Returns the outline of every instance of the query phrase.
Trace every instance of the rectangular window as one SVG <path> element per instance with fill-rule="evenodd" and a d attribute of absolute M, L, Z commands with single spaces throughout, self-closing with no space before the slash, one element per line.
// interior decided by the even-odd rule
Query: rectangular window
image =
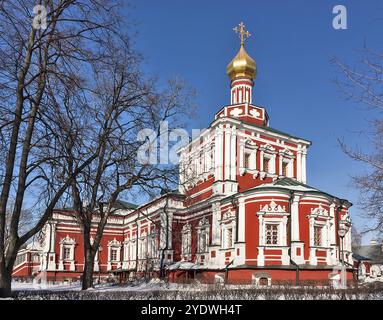
<path fill-rule="evenodd" d="M 269 245 L 278 245 L 278 225 L 274 224 L 266 224 L 266 244 Z"/>
<path fill-rule="evenodd" d="M 233 246 L 233 232 L 232 228 L 227 228 L 226 231 L 226 237 L 225 242 L 226 246 L 224 247 L 228 248 L 232 248 Z"/>
<path fill-rule="evenodd" d="M 117 249 L 111 249 L 111 261 L 117 261 Z"/>
<path fill-rule="evenodd" d="M 68 247 L 64 247 L 63 250 L 63 260 L 70 260 L 71 258 L 71 249 Z"/>
<path fill-rule="evenodd" d="M 282 164 L 282 175 L 284 176 L 288 176 L 288 163 L 284 162 Z"/>
<path fill-rule="evenodd" d="M 322 227 L 318 226 L 314 226 L 314 246 L 318 246 L 318 247 L 322 246 Z"/>
<path fill-rule="evenodd" d="M 190 254 L 191 252 L 190 237 L 190 233 L 188 232 L 182 234 L 182 254 L 187 255 L 185 254 Z"/>
<path fill-rule="evenodd" d="M 250 155 L 249 153 L 245 153 L 244 163 L 244 167 L 247 169 L 251 168 L 250 167 Z"/>
<path fill-rule="evenodd" d="M 263 171 L 265 172 L 269 172 L 270 167 L 269 169 L 269 167 L 270 159 L 269 159 L 265 157 L 264 156 L 263 163 Z"/>
<path fill-rule="evenodd" d="M 202 231 L 199 235 L 199 252 L 202 253 L 207 252 L 207 233 L 206 231 Z"/>

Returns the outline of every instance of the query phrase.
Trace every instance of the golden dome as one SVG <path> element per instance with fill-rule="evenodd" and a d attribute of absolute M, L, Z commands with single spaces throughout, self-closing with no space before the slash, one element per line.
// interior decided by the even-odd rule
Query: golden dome
<path fill-rule="evenodd" d="M 227 69 L 227 73 L 232 82 L 234 79 L 242 78 L 255 79 L 257 72 L 256 64 L 255 60 L 250 57 L 245 50 L 242 43 L 239 51 L 232 61 L 228 64 Z"/>

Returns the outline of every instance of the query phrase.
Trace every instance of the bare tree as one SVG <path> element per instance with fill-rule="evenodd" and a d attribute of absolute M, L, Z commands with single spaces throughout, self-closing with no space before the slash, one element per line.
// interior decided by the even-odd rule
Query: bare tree
<path fill-rule="evenodd" d="M 362 232 L 376 231 L 381 234 L 383 233 L 383 121 L 380 116 L 383 109 L 383 54 L 370 50 L 366 47 L 364 47 L 362 60 L 358 66 L 353 68 L 338 59 L 334 58 L 332 62 L 338 69 L 341 73 L 341 77 L 335 81 L 344 94 L 347 100 L 362 104 L 367 108 L 373 118 L 369 124 L 368 129 L 361 133 L 372 146 L 372 152 L 364 150 L 356 146 L 350 147 L 344 140 L 338 140 L 343 151 L 353 159 L 367 165 L 367 173 L 353 177 L 353 181 L 356 186 L 361 192 L 361 197 L 360 201 L 363 206 L 364 216 L 375 223 Z"/>
<path fill-rule="evenodd" d="M 94 87 L 91 94 L 86 94 L 86 113 L 84 119 L 90 129 L 87 134 L 74 134 L 67 141 L 67 154 L 65 168 L 65 175 L 71 177 L 75 175 L 74 171 L 80 164 L 76 155 L 72 154 L 73 146 L 79 145 L 85 154 L 89 150 L 97 150 L 96 159 L 72 179 L 71 187 L 66 194 L 67 201 L 73 204 L 74 215 L 82 229 L 85 255 L 85 264 L 82 279 L 82 289 L 85 290 L 93 286 L 93 277 L 94 261 L 108 218 L 115 213 L 118 197 L 128 191 L 138 189 L 152 195 L 177 184 L 177 166 L 170 164 L 159 164 L 143 161 L 137 155 L 137 150 L 147 145 L 149 150 L 153 147 L 156 151 L 158 140 L 165 133 L 160 129 L 165 120 L 170 128 L 177 125 L 178 120 L 189 107 L 193 93 L 186 89 L 182 81 L 170 81 L 165 89 L 159 91 L 154 80 L 147 80 L 139 70 L 139 57 L 126 46 L 109 42 L 109 62 L 95 72 Z M 67 122 L 72 124 L 76 122 L 77 115 L 69 115 Z M 143 139 L 139 139 L 141 132 L 151 132 Z M 57 100 L 54 104 L 64 103 L 72 98 Z M 71 128 L 70 132 L 79 132 Z M 57 95 L 53 94 L 52 99 Z"/>
<path fill-rule="evenodd" d="M 75 157 L 76 163 L 70 175 L 60 172 L 66 163 L 68 148 L 67 141 L 72 141 L 73 131 L 65 127 L 66 123 L 61 123 L 60 118 L 66 119 L 72 110 L 62 108 L 62 104 L 52 104 L 49 92 L 58 93 L 62 87 L 67 90 L 84 89 L 93 79 L 89 75 L 95 66 L 106 58 L 109 39 L 115 37 L 120 28 L 119 23 L 117 0 L 42 0 L 37 2 L 47 13 L 32 24 L 34 20 L 33 11 L 36 1 L 32 0 L 16 0 L 0 2 L 0 162 L 0 297 L 8 296 L 11 292 L 11 275 L 15 259 L 19 248 L 42 228 L 50 217 L 55 206 L 79 173 L 96 159 L 100 151 L 96 149 L 89 153 L 83 153 L 84 149 L 75 144 L 71 148 L 70 154 Z M 36 223 L 24 232 L 20 228 L 21 213 L 26 209 L 31 210 L 36 218 Z M 10 234 L 6 240 L 6 231 Z M 11 210 L 11 217 L 6 215 Z"/>

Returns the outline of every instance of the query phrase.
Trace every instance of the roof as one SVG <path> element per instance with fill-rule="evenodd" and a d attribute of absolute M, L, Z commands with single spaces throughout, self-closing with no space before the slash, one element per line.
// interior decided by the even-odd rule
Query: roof
<path fill-rule="evenodd" d="M 290 138 L 298 140 L 302 140 L 309 143 L 311 145 L 312 145 L 312 141 L 299 137 L 286 133 L 277 129 L 271 128 L 273 127 L 265 126 L 258 125 L 256 124 L 248 121 L 242 120 L 241 121 L 245 124 L 250 125 L 256 127 L 281 135 L 286 136 Z"/>
<path fill-rule="evenodd" d="M 247 190 L 243 192 L 245 192 L 249 190 L 266 189 L 280 189 L 280 188 L 294 191 L 309 192 L 313 192 L 320 193 L 329 197 L 334 198 L 340 198 L 330 194 L 308 185 L 297 181 L 297 180 L 291 178 L 285 177 L 281 179 L 278 179 L 270 183 L 262 184 L 253 188 Z"/>
<path fill-rule="evenodd" d="M 353 256 L 360 256 L 365 257 L 373 263 L 383 263 L 383 244 L 378 244 L 380 245 L 373 245 L 361 246 L 357 248 L 354 249 L 354 253 Z"/>
<path fill-rule="evenodd" d="M 366 257 L 353 253 L 353 255 L 352 255 L 354 260 L 361 261 L 369 261 L 371 260 Z"/>
<path fill-rule="evenodd" d="M 117 200 L 115 203 L 115 207 L 118 209 L 134 209 L 138 208 L 138 205 L 125 201 L 121 200 Z"/>

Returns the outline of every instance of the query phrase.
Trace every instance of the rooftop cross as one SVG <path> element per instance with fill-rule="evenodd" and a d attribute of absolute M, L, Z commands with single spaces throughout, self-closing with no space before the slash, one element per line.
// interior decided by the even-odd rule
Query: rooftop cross
<path fill-rule="evenodd" d="M 244 41 L 252 35 L 247 31 L 245 31 L 245 26 L 243 22 L 241 22 L 237 27 L 233 28 L 233 31 L 235 31 L 235 33 L 238 33 L 241 41 L 241 46 L 245 45 L 244 44 Z"/>

